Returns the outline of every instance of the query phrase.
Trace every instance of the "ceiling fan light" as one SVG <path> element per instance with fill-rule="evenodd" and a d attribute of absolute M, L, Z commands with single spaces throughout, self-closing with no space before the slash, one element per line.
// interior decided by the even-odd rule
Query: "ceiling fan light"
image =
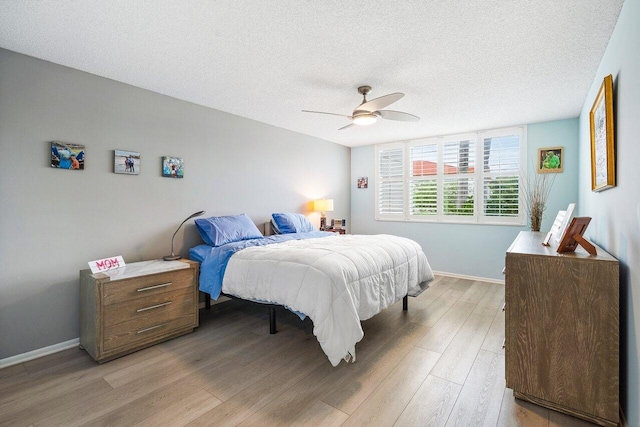
<path fill-rule="evenodd" d="M 353 123 L 357 125 L 369 125 L 375 123 L 377 120 L 377 116 L 373 114 L 360 114 L 362 115 L 355 116 L 353 119 Z"/>

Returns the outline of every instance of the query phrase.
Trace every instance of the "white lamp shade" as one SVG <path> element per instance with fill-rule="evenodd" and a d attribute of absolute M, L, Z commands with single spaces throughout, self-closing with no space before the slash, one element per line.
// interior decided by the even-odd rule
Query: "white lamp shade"
<path fill-rule="evenodd" d="M 373 114 L 359 114 L 361 115 L 354 116 L 353 119 L 353 123 L 357 125 L 369 125 L 375 123 L 377 120 L 377 116 Z"/>
<path fill-rule="evenodd" d="M 319 211 L 323 212 L 332 211 L 334 210 L 333 201 L 333 199 L 320 199 L 318 200 L 314 200 L 313 203 L 313 210 L 315 211 Z"/>

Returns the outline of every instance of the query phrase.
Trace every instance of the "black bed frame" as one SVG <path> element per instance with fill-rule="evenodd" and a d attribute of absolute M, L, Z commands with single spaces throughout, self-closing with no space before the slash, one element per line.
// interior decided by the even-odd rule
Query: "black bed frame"
<path fill-rule="evenodd" d="M 283 307 L 277 304 L 263 303 L 252 301 L 247 300 L 231 295 L 221 293 L 221 296 L 225 296 L 232 299 L 240 301 L 246 301 L 261 305 L 269 308 L 269 320 L 270 334 L 277 334 L 276 321 L 276 307 Z M 211 298 L 210 294 L 202 292 L 205 294 L 205 309 L 209 310 L 211 307 Z M 403 311 L 408 311 L 408 295 L 403 296 Z"/>

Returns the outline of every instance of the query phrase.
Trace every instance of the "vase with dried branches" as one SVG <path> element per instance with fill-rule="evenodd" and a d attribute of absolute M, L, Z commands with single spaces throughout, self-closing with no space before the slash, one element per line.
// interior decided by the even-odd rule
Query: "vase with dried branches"
<path fill-rule="evenodd" d="M 545 212 L 547 200 L 554 182 L 556 174 L 540 173 L 534 173 L 532 178 L 531 176 L 523 178 L 523 187 L 525 198 L 525 203 L 530 225 L 532 231 L 540 231 L 544 210 Z"/>

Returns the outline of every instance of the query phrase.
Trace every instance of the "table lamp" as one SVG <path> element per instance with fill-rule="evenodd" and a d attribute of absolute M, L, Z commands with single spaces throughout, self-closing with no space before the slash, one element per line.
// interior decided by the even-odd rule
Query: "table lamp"
<path fill-rule="evenodd" d="M 320 230 L 322 231 L 326 229 L 326 218 L 325 213 L 328 211 L 333 211 L 334 209 L 333 203 L 333 199 L 321 199 L 313 201 L 313 211 L 320 211 L 321 213 Z"/>
<path fill-rule="evenodd" d="M 175 255 L 174 252 L 174 240 L 177 233 L 184 223 L 190 219 L 203 215 L 206 212 L 203 210 L 204 211 L 199 211 L 192 214 L 183 221 L 179 226 L 174 233 L 172 237 L 171 248 L 171 255 L 165 256 L 163 258 L 165 261 L 169 261 L 181 259 L 181 255 Z"/>

